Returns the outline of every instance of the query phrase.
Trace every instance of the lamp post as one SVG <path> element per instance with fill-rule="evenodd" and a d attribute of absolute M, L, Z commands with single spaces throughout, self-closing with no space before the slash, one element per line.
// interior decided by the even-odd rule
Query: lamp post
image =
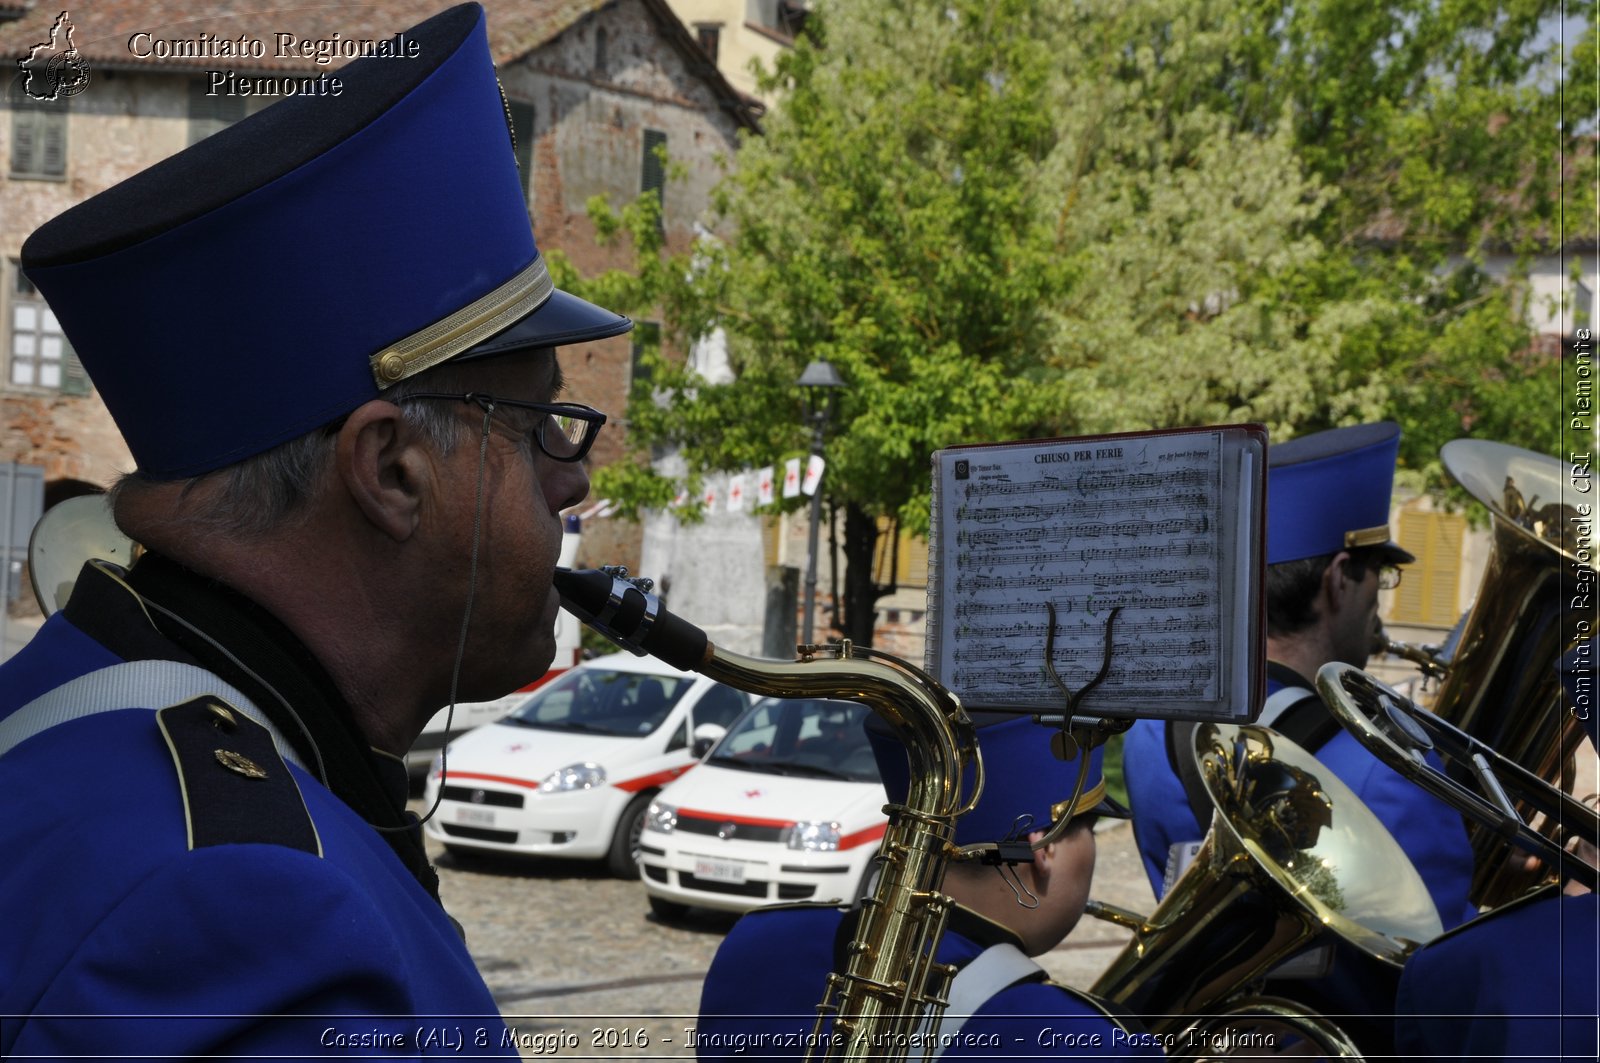
<path fill-rule="evenodd" d="M 810 362 L 797 382 L 806 397 L 807 413 L 813 429 L 812 451 L 820 457 L 823 453 L 826 426 L 831 415 L 837 389 L 843 388 L 846 384 L 831 364 L 821 359 Z M 802 644 L 812 644 L 815 592 L 817 577 L 818 538 L 821 510 L 821 486 L 819 481 L 811 497 L 808 536 L 808 546 Z"/>

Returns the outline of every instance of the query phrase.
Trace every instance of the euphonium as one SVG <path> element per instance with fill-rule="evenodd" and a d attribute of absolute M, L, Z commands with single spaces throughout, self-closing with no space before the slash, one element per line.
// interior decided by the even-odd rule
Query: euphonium
<path fill-rule="evenodd" d="M 1360 669 L 1336 661 L 1321 667 L 1315 679 L 1319 694 L 1342 726 L 1380 761 L 1457 809 L 1485 833 L 1537 857 L 1558 878 L 1574 878 L 1593 889 L 1600 888 L 1600 867 L 1565 848 L 1573 839 L 1600 846 L 1600 817 L 1596 811 L 1442 718 L 1422 708 Z M 1447 770 L 1437 771 L 1425 757 L 1430 752 L 1438 753 Z M 1535 830 L 1530 813 L 1544 818 L 1545 830 Z"/>
<path fill-rule="evenodd" d="M 1324 1058 L 1361 1055 L 1352 1033 L 1294 996 L 1297 977 L 1315 977 L 1339 940 L 1351 948 L 1343 953 L 1377 978 L 1394 980 L 1409 951 L 1440 933 L 1440 919 L 1423 882 L 1397 843 L 1366 806 L 1311 754 L 1268 728 L 1204 723 L 1195 730 L 1193 755 L 1214 810 L 1210 831 L 1193 862 L 1146 920 L 1096 903 L 1090 913 L 1133 930 L 1134 938 L 1094 984 L 1091 991 L 1140 1016 L 1173 1058 L 1214 1058 L 1231 1050 L 1285 1051 L 1287 1037 L 1304 1041 Z"/>
<path fill-rule="evenodd" d="M 919 670 L 890 656 L 842 647 L 804 647 L 800 660 L 783 662 L 752 658 L 715 646 L 702 630 L 661 608 L 645 581 L 627 580 L 625 570 L 575 571 L 557 568 L 554 582 L 566 608 L 592 627 L 635 654 L 651 654 L 677 667 L 699 672 L 741 690 L 766 696 L 843 698 L 864 703 L 893 728 L 910 757 L 911 788 L 904 805 L 888 805 L 889 824 L 877 858 L 879 881 L 873 897 L 866 899 L 846 972 L 831 974 L 819 1009 L 818 1030 L 831 1017 L 833 1037 L 812 1039 L 829 1060 L 900 1059 L 923 1023 L 938 1024 L 953 970 L 933 959 L 951 901 L 940 892 L 945 865 L 956 854 L 952 842 L 956 817 L 967 810 L 981 785 L 981 766 L 971 725 L 956 696 Z M 980 783 L 968 800 L 961 795 L 963 772 L 970 764 Z"/>

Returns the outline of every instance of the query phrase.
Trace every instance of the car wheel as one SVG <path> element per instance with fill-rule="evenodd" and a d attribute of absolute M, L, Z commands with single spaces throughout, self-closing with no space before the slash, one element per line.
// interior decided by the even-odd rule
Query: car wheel
<path fill-rule="evenodd" d="M 666 922 L 673 922 L 683 919 L 687 914 L 689 906 L 685 904 L 664 899 L 650 894 L 648 899 L 651 910 L 658 920 Z"/>
<path fill-rule="evenodd" d="M 618 878 L 630 879 L 638 877 L 638 859 L 640 839 L 643 829 L 645 817 L 652 795 L 640 794 L 630 801 L 617 823 L 607 857 L 607 865 L 610 872 Z"/>
<path fill-rule="evenodd" d="M 877 859 L 870 861 L 862 875 L 857 887 L 853 906 L 859 907 L 862 901 L 867 898 L 875 895 L 881 875 L 881 865 Z"/>

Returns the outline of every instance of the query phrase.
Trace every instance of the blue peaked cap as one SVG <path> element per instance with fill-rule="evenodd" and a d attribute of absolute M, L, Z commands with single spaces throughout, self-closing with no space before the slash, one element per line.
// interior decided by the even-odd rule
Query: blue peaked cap
<path fill-rule="evenodd" d="M 1270 446 L 1268 460 L 1267 564 L 1275 564 L 1331 554 L 1360 547 L 1382 547 L 1396 563 L 1409 563 L 1416 558 L 1392 541 L 1388 521 L 1394 474 L 1401 435 L 1399 425 L 1387 421 L 1328 430 Z"/>
<path fill-rule="evenodd" d="M 482 7 L 465 3 L 404 32 L 418 54 L 359 58 L 338 70 L 342 94 L 290 96 L 63 213 L 36 231 L 22 247 L 22 267 L 50 305 L 146 476 L 160 480 L 189 477 L 237 462 L 335 420 L 405 378 L 445 361 L 604 338 L 629 330 L 630 320 L 554 289 L 531 230 L 504 101 L 492 62 Z"/>
<path fill-rule="evenodd" d="M 954 842 L 962 846 L 1025 837 L 1029 832 L 1045 830 L 1058 819 L 1086 813 L 1125 818 L 1130 814 L 1107 795 L 1103 767 L 1104 746 L 1089 752 L 1090 766 L 1081 795 L 1070 807 L 1065 804 L 1072 798 L 1082 760 L 1059 761 L 1049 748 L 1053 729 L 1033 722 L 1032 717 L 995 714 L 974 714 L 978 744 L 984 767 L 984 787 L 975 809 L 957 820 Z M 910 789 L 909 762 L 903 745 L 885 723 L 873 716 L 865 724 L 888 799 L 896 804 L 905 801 Z M 971 772 L 963 781 L 963 792 L 970 794 L 973 782 Z M 1019 827 L 1019 817 L 1027 818 Z"/>

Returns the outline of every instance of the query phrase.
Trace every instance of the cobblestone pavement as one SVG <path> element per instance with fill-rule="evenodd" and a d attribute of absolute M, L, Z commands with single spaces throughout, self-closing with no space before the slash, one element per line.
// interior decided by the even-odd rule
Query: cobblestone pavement
<path fill-rule="evenodd" d="M 642 885 L 609 877 L 601 866 L 574 861 L 461 859 L 429 840 L 447 909 L 463 924 L 470 950 L 526 1056 L 690 1059 L 685 1030 L 694 1026 L 703 979 L 713 955 L 736 916 L 696 910 L 684 922 L 661 923 L 650 912 Z M 1126 823 L 1112 823 L 1100 834 L 1095 899 L 1146 912 L 1154 905 Z M 1059 982 L 1082 987 L 1088 986 L 1128 938 L 1127 931 L 1087 917 L 1065 943 L 1039 961 Z"/>

